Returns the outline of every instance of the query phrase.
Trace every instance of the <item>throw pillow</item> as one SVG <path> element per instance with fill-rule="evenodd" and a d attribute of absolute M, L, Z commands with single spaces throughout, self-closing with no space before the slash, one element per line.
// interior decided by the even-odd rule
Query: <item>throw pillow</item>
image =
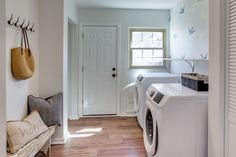
<path fill-rule="evenodd" d="M 62 124 L 62 119 L 63 115 L 62 111 L 63 103 L 63 94 L 61 93 L 59 93 L 55 95 L 45 99 L 39 97 L 29 96 L 28 97 L 28 108 L 29 112 L 36 110 L 38 111 L 42 118 L 42 119 L 47 126 L 57 125 L 61 126 Z"/>
<path fill-rule="evenodd" d="M 11 153 L 15 153 L 26 144 L 43 133 L 44 132 L 48 130 L 48 128 L 44 123 L 41 118 L 38 112 L 37 111 L 33 111 L 33 112 L 21 121 L 13 121 L 7 122 L 7 140 L 9 147 L 8 146 L 8 151 Z"/>

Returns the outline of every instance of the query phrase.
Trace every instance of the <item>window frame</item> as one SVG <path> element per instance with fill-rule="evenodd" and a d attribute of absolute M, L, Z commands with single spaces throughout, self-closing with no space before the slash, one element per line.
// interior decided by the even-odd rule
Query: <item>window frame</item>
<path fill-rule="evenodd" d="M 166 34 L 166 29 L 162 28 L 129 28 L 129 40 L 128 44 L 129 54 L 129 68 L 132 69 L 158 69 L 156 68 L 161 69 L 166 69 L 166 62 L 167 61 L 163 60 L 163 65 L 157 66 L 133 66 L 132 64 L 133 60 L 131 59 L 133 59 L 133 55 L 132 50 L 135 49 L 143 49 L 141 50 L 145 49 L 156 50 L 154 49 L 158 50 L 163 50 L 163 58 L 166 58 L 166 46 L 167 44 L 166 37 L 167 39 Z M 162 32 L 163 34 L 163 47 L 162 49 L 160 48 L 131 48 L 132 34 L 132 32 L 137 32 L 135 31 L 140 32 Z"/>

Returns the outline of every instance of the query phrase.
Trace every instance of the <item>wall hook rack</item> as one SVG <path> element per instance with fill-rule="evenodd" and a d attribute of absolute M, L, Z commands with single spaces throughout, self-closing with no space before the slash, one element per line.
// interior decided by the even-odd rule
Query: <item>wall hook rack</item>
<path fill-rule="evenodd" d="M 16 28 L 25 29 L 27 31 L 31 32 L 35 32 L 35 27 L 34 29 L 35 24 L 34 22 L 30 28 L 31 23 L 29 20 L 26 26 L 25 23 L 26 20 L 25 19 L 21 20 L 22 19 L 18 16 L 16 20 L 14 20 L 14 15 L 12 14 L 10 18 L 7 22 L 8 25 Z"/>

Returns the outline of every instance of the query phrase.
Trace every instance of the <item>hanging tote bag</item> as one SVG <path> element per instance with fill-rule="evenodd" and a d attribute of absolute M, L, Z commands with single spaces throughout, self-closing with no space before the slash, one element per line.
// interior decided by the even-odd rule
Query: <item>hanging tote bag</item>
<path fill-rule="evenodd" d="M 12 72 L 15 79 L 20 80 L 25 80 L 33 76 L 33 75 L 35 68 L 34 58 L 31 51 L 29 44 L 27 33 L 25 29 L 22 29 L 21 38 L 21 46 L 16 48 L 13 48 L 11 51 L 11 62 Z M 23 46 L 24 43 L 24 48 Z"/>

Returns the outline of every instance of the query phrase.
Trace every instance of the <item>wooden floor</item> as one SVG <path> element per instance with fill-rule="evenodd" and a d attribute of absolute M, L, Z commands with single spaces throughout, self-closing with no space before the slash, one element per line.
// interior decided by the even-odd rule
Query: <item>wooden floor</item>
<path fill-rule="evenodd" d="M 120 118 L 115 117 L 111 118 L 89 118 L 81 119 L 77 121 L 69 121 L 69 129 L 70 137 L 66 145 L 56 145 L 52 146 L 52 157 L 146 157 L 146 154 L 143 142 L 142 131 L 139 127 L 136 118 Z"/>

